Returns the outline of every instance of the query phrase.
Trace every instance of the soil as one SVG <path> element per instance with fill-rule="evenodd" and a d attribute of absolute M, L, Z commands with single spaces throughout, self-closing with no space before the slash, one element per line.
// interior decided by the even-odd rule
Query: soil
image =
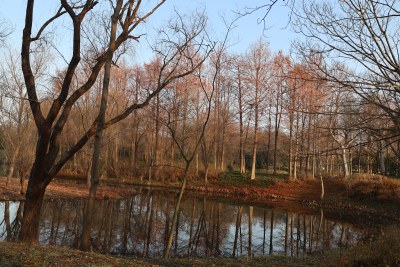
<path fill-rule="evenodd" d="M 46 190 L 45 198 L 50 199 L 87 199 L 89 190 L 87 186 L 83 181 L 75 180 L 71 180 L 63 178 L 62 179 L 54 179 L 49 185 Z M 108 185 L 103 183 L 98 187 L 97 194 L 97 198 L 102 199 L 112 199 L 125 198 L 130 196 L 136 193 L 135 188 L 129 187 L 122 187 L 114 185 Z M 18 180 L 12 179 L 8 187 L 6 185 L 6 177 L 0 177 L 0 201 L 5 201 L 9 200 L 13 201 L 18 200 L 24 200 L 25 196 L 20 193 L 20 185 Z"/>

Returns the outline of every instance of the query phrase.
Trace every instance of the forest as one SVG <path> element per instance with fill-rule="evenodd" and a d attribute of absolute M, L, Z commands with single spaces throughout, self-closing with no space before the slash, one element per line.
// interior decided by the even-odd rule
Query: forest
<path fill-rule="evenodd" d="M 214 29 L 205 7 L 187 3 L 194 11 L 190 13 L 174 8 L 171 15 L 149 25 L 171 1 L 111 0 L 56 0 L 52 12 L 43 11 L 43 3 L 25 0 L 23 21 L 16 23 L 0 16 L 0 258 L 8 266 L 151 266 L 211 266 L 321 265 L 325 263 L 332 266 L 399 265 L 400 165 L 400 59 L 399 42 L 400 5 L 396 0 L 296 1 L 265 0 L 232 12 L 234 18 L 221 17 L 223 28 Z M 279 5 L 287 11 L 287 25 L 298 37 L 292 41 L 290 52 L 272 49 L 267 37 L 269 20 Z M 254 17 L 263 27 L 258 38 L 242 51 L 235 50 L 236 41 L 233 33 L 244 18 Z M 72 254 L 76 261 L 68 261 Z"/>

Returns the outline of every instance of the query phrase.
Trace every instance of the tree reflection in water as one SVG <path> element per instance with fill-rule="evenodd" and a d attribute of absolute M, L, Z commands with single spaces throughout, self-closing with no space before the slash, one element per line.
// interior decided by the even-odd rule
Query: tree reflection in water
<path fill-rule="evenodd" d="M 321 209 L 319 213 L 289 211 L 270 207 L 238 205 L 231 204 L 226 201 L 217 201 L 203 197 L 186 196 L 182 202 L 176 226 L 171 254 L 176 257 L 237 256 L 253 256 L 277 253 L 294 256 L 299 256 L 330 248 L 352 245 L 368 234 L 367 230 L 358 229 L 350 224 L 328 220 Z M 138 257 L 162 257 L 169 234 L 173 214 L 172 210 L 177 197 L 176 193 L 157 191 L 141 190 L 138 194 L 128 199 L 97 201 L 90 241 L 91 250 L 121 255 L 130 255 Z M 85 202 L 79 201 L 52 200 L 44 202 L 40 227 L 40 244 L 47 245 L 78 247 L 82 229 Z M 1 202 L 0 207 L 0 239 L 14 242 L 19 231 L 22 216 L 23 204 L 18 202 Z"/>

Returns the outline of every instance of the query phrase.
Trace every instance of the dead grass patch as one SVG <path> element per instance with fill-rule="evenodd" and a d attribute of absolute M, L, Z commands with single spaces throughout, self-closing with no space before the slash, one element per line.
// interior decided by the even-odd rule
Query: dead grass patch
<path fill-rule="evenodd" d="M 346 189 L 348 193 L 349 197 L 354 198 L 360 200 L 365 200 L 387 202 L 400 202 L 400 184 L 392 179 L 379 175 L 375 175 L 359 174 L 352 176 L 350 180 L 345 180 Z"/>

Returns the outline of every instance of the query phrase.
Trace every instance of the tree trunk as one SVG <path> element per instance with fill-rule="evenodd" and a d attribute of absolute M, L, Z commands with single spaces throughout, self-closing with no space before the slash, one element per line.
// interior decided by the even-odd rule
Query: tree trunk
<path fill-rule="evenodd" d="M 269 107 L 268 112 L 268 139 L 267 143 L 266 160 L 266 173 L 268 174 L 270 163 L 269 165 L 270 160 L 270 156 L 271 142 L 271 125 L 272 121 L 271 116 L 271 110 Z"/>
<path fill-rule="evenodd" d="M 299 113 L 297 113 L 296 124 L 295 142 L 294 162 L 293 173 L 293 179 L 297 180 L 297 170 L 299 155 Z"/>
<path fill-rule="evenodd" d="M 232 256 L 235 257 L 237 255 L 236 250 L 237 252 L 237 247 L 239 234 L 239 230 L 240 228 L 241 222 L 242 206 L 239 206 L 238 209 L 236 216 L 235 232 L 234 241 Z"/>
<path fill-rule="evenodd" d="M 248 228 L 249 226 L 248 241 L 248 256 L 251 257 L 252 257 L 253 254 L 252 249 L 252 237 L 253 231 L 252 233 L 253 216 L 253 206 L 249 206 L 249 222 Z"/>
<path fill-rule="evenodd" d="M 280 84 L 279 86 L 276 95 L 275 102 L 276 100 L 275 107 L 275 119 L 274 146 L 274 155 L 273 170 L 273 174 L 277 174 L 277 155 L 279 131 L 280 127 L 282 108 L 282 89 Z"/>
<path fill-rule="evenodd" d="M 238 95 L 239 107 L 239 131 L 240 137 L 239 135 L 240 143 L 240 173 L 244 174 L 246 172 L 245 165 L 244 145 L 244 131 L 243 112 L 244 114 L 243 107 L 243 101 L 241 81 L 240 69 L 238 64 L 237 72 L 238 70 L 238 91 L 239 97 Z"/>
<path fill-rule="evenodd" d="M 209 162 L 208 157 L 207 146 L 206 141 L 204 136 L 203 135 L 202 142 L 202 147 L 201 145 L 202 151 L 203 160 L 204 170 L 204 184 L 207 184 L 208 180 Z"/>
<path fill-rule="evenodd" d="M 26 196 L 23 215 L 20 235 L 19 240 L 26 243 L 34 244 L 38 244 L 39 226 L 41 210 L 43 199 L 45 192 L 45 186 L 39 183 L 33 183 L 34 179 L 30 179 Z"/>
<path fill-rule="evenodd" d="M 259 67 L 256 68 L 256 72 L 255 99 L 255 114 L 254 123 L 255 121 L 254 128 L 254 133 L 253 152 L 253 158 L 252 163 L 251 178 L 249 179 L 253 180 L 256 179 L 256 163 L 257 153 L 258 133 L 258 119 L 259 105 L 258 101 L 259 89 L 259 80 L 258 82 L 259 74 Z"/>
<path fill-rule="evenodd" d="M 176 227 L 179 210 L 183 195 L 186 185 L 187 178 L 190 165 L 190 162 L 186 162 L 186 166 L 184 171 L 183 180 L 180 191 L 178 199 L 175 207 L 172 224 L 170 229 L 168 238 L 166 246 L 163 257 L 164 259 L 168 258 L 169 252 L 171 248 L 172 243 L 174 234 L 174 228 Z"/>
<path fill-rule="evenodd" d="M 17 156 L 18 154 L 18 149 L 19 151 L 18 147 L 17 149 L 12 155 L 12 157 L 10 163 L 9 171 L 7 176 L 6 185 L 7 186 L 8 186 L 13 176 L 14 171 L 16 163 Z"/>
<path fill-rule="evenodd" d="M 346 150 L 347 150 L 345 146 L 346 145 L 342 145 L 341 147 L 342 157 L 342 162 L 343 174 L 345 178 L 348 178 L 349 176 L 349 171 L 347 159 L 346 152 L 347 154 Z"/>
<path fill-rule="evenodd" d="M 11 227 L 10 218 L 9 201 L 5 201 L 4 204 L 5 205 L 4 210 L 4 221 L 6 229 L 6 241 L 11 241 Z"/>
<path fill-rule="evenodd" d="M 293 178 L 293 114 L 290 114 L 289 119 L 289 171 L 288 169 L 289 175 L 289 180 L 292 180 Z"/>
<path fill-rule="evenodd" d="M 381 140 L 380 143 L 379 161 L 379 170 L 381 175 L 386 175 L 385 156 L 386 158 L 386 145 L 384 140 Z"/>
<path fill-rule="evenodd" d="M 86 213 L 83 225 L 83 230 L 80 247 L 81 250 L 86 251 L 89 249 L 89 242 L 93 218 L 96 193 L 99 182 L 100 164 L 100 157 L 102 137 L 103 130 L 107 106 L 112 59 L 115 48 L 116 29 L 119 15 L 123 0 L 118 0 L 112 16 L 112 26 L 110 38 L 110 48 L 107 54 L 107 58 L 105 63 L 104 70 L 103 84 L 101 100 L 99 113 L 97 119 L 97 125 L 94 143 L 91 176 L 91 183 Z"/>

